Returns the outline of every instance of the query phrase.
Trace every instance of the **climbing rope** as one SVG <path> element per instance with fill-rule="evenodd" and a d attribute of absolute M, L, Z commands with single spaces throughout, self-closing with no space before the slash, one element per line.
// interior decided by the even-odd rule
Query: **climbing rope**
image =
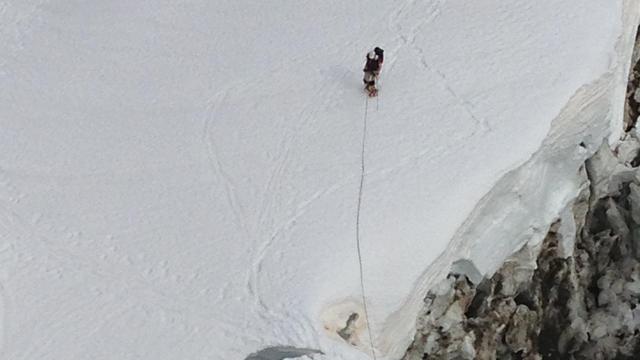
<path fill-rule="evenodd" d="M 364 313 L 367 324 L 367 328 L 371 351 L 373 359 L 377 360 L 377 358 L 374 347 L 371 325 L 367 305 L 364 281 L 364 275 L 360 239 L 360 218 L 362 199 L 365 171 L 365 149 L 367 129 L 367 125 L 368 105 L 369 101 L 367 96 L 365 100 L 365 107 L 363 123 L 363 129 L 361 153 L 361 170 L 356 217 L 356 241 L 359 266 L 361 291 Z"/>

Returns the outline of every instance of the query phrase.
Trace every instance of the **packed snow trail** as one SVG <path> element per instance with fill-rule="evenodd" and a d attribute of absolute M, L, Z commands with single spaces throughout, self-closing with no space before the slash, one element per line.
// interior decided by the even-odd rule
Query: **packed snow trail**
<path fill-rule="evenodd" d="M 638 2 L 630 0 L 540 0 L 340 1 L 262 2 L 235 0 L 64 2 L 25 0 L 0 3 L 0 83 L 0 275 L 1 357 L 14 360 L 85 359 L 242 359 L 274 346 L 321 350 L 318 359 L 371 359 L 371 341 L 380 360 L 398 359 L 411 336 L 416 314 L 410 304 L 447 269 L 453 257 L 467 257 L 484 270 L 501 261 L 476 249 L 508 254 L 515 245 L 497 231 L 520 222 L 503 222 L 503 210 L 529 220 L 555 213 L 569 186 L 544 195 L 553 199 L 528 209 L 517 196 L 501 198 L 501 209 L 479 205 L 502 179 L 549 145 L 553 121 L 580 88 L 622 68 L 626 56 L 622 50 Z M 366 205 L 360 208 L 358 229 L 354 229 L 354 191 L 362 180 L 362 66 L 366 52 L 377 45 L 387 50 L 379 115 L 366 128 L 366 175 Z M 471 219 L 492 225 L 480 244 L 459 243 L 455 234 Z M 363 314 L 361 278 L 365 280 L 368 321 L 362 316 L 354 324 L 350 343 L 338 334 L 352 314 Z M 601 89 L 606 99 L 625 87 L 613 74 Z M 354 241 L 355 236 L 364 239 L 360 251 L 367 277 L 359 276 Z M 518 192 L 532 196 L 536 189 L 521 187 Z M 607 132 L 598 126 L 593 141 Z"/>

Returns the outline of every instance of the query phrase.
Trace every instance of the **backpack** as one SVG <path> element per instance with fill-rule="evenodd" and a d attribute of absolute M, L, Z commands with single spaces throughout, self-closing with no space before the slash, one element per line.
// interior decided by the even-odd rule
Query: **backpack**
<path fill-rule="evenodd" d="M 379 70 L 380 66 L 380 60 L 378 56 L 374 57 L 376 58 L 370 59 L 368 56 L 367 59 L 364 71 L 369 71 L 374 72 Z"/>

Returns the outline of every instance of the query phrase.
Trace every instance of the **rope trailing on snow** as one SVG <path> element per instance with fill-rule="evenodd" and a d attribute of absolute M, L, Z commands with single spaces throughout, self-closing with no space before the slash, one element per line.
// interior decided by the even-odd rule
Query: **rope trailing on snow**
<path fill-rule="evenodd" d="M 362 199 L 365 171 L 365 149 L 367 129 L 368 102 L 368 95 L 365 100 L 365 109 L 363 123 L 363 131 L 361 153 L 361 171 L 359 188 L 356 217 L 356 240 L 359 268 L 361 290 L 364 314 L 367 324 L 367 328 L 371 351 L 373 359 L 378 360 L 375 352 L 370 320 L 367 305 L 364 281 L 364 275 L 360 239 L 360 218 Z"/>

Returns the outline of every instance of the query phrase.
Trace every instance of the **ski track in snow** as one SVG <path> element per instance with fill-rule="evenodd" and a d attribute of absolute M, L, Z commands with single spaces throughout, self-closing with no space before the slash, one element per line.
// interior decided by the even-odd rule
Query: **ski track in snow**
<path fill-rule="evenodd" d="M 412 16 L 423 16 L 421 12 L 414 11 L 416 0 L 410 0 L 390 17 L 388 27 L 397 32 L 402 43 L 392 51 L 396 54 L 403 48 L 408 46 L 415 50 L 419 56 L 420 64 L 426 72 L 436 75 L 441 84 L 452 97 L 455 98 L 465 111 L 475 122 L 477 127 L 481 127 L 484 132 L 491 131 L 488 121 L 477 115 L 472 104 L 458 93 L 450 84 L 445 74 L 428 63 L 424 49 L 416 43 L 416 38 L 422 28 L 436 20 L 439 16 L 443 2 L 442 0 L 430 1 L 427 10 L 427 15 L 414 26 L 406 32 L 401 23 L 409 21 Z M 396 60 L 394 57 L 389 72 L 392 70 Z M 475 136 L 476 132 L 475 130 L 471 133 L 470 137 Z"/>
<path fill-rule="evenodd" d="M 274 319 L 280 317 L 291 318 L 280 312 L 275 310 L 263 302 L 260 295 L 260 275 L 263 270 L 263 263 L 280 236 L 296 224 L 297 220 L 306 214 L 316 201 L 346 186 L 355 181 L 357 176 L 353 175 L 326 188 L 315 192 L 308 198 L 298 203 L 295 208 L 293 215 L 280 224 L 267 240 L 257 244 L 257 251 L 252 251 L 252 259 L 251 273 L 248 277 L 247 286 L 259 307 L 258 316 Z M 324 99 L 319 103 L 309 103 L 300 113 L 298 117 L 301 121 L 297 122 L 293 131 L 289 135 L 284 136 L 279 148 L 284 150 L 284 155 L 280 155 L 277 166 L 272 170 L 263 193 L 268 194 L 281 177 L 285 175 L 290 158 L 289 145 L 301 134 L 301 129 L 310 124 L 318 113 L 325 111 L 335 100 L 335 96 L 327 96 L 336 93 L 340 82 L 333 84 L 330 88 L 318 89 L 313 97 L 315 99 Z M 271 207 L 268 196 L 264 196 L 263 204 L 260 208 L 259 223 L 260 228 L 264 225 L 265 218 Z M 211 135 L 212 129 L 211 122 L 212 116 L 209 116 L 204 128 L 211 153 L 215 152 Z M 299 328 L 312 328 L 312 323 L 311 319 L 306 318 L 306 327 L 297 322 Z M 207 112 L 212 115 L 215 111 L 216 106 L 211 106 Z M 221 105 L 224 101 L 225 93 L 220 100 L 214 102 Z"/>
<path fill-rule="evenodd" d="M 254 232 L 250 230 L 246 223 L 247 216 L 241 205 L 241 201 L 235 191 L 233 186 L 233 182 L 229 175 L 225 174 L 222 163 L 219 157 L 212 134 L 212 123 L 215 119 L 216 109 L 224 104 L 225 100 L 228 96 L 229 90 L 224 90 L 217 94 L 207 107 L 205 114 L 205 121 L 203 129 L 203 142 L 205 145 L 210 167 L 214 175 L 224 186 L 226 197 L 226 203 L 234 215 L 235 222 L 247 239 L 251 239 Z M 262 302 L 258 293 L 258 290 L 251 279 L 253 274 L 248 272 L 246 278 L 246 291 L 253 297 L 256 304 L 264 311 L 269 311 Z"/>
<path fill-rule="evenodd" d="M 265 219 L 273 206 L 272 198 L 267 195 L 274 190 L 274 186 L 285 175 L 291 160 L 290 150 L 290 144 L 300 137 L 301 130 L 314 122 L 316 115 L 325 111 L 335 100 L 335 95 L 340 84 L 338 81 L 328 88 L 318 88 L 313 98 L 321 100 L 317 103 L 308 103 L 300 112 L 297 117 L 300 121 L 296 122 L 295 127 L 284 136 L 279 146 L 281 152 L 277 157 L 277 165 L 271 171 L 263 192 L 263 199 L 258 216 L 257 226 L 252 229 L 247 226 L 245 213 L 240 205 L 242 201 L 233 189 L 233 181 L 230 176 L 225 173 L 213 139 L 213 126 L 216 109 L 223 105 L 230 91 L 223 91 L 216 95 L 206 111 L 206 118 L 204 128 L 204 138 L 209 156 L 209 161 L 215 174 L 224 182 L 226 190 L 228 203 L 236 216 L 236 221 L 241 224 L 246 237 L 250 239 L 260 237 L 260 229 L 266 227 Z M 276 230 L 262 242 L 255 241 L 251 252 L 252 264 L 246 276 L 246 285 L 250 295 L 254 297 L 255 303 L 259 308 L 256 312 L 261 316 L 267 315 L 273 318 L 281 315 L 265 304 L 260 295 L 260 275 L 263 267 L 263 263 L 269 252 L 280 236 L 294 225 L 298 219 L 306 214 L 308 209 L 318 200 L 337 191 L 352 182 L 355 177 L 351 176 L 328 187 L 315 192 L 308 198 L 303 200 L 296 205 L 293 215 L 279 225 L 274 226 Z"/>
<path fill-rule="evenodd" d="M 207 111 L 207 119 L 205 122 L 203 135 L 205 143 L 207 147 L 207 152 L 209 159 L 209 163 L 213 172 L 219 179 L 225 188 L 226 197 L 227 203 L 235 216 L 236 225 L 244 232 L 245 236 L 250 237 L 252 232 L 249 229 L 246 223 L 246 213 L 241 204 L 241 202 L 236 193 L 230 176 L 225 173 L 223 165 L 218 155 L 214 141 L 210 133 L 211 129 L 211 123 L 215 114 L 215 108 L 223 103 L 227 95 L 228 91 L 224 91 L 218 100 L 214 100 Z"/>

